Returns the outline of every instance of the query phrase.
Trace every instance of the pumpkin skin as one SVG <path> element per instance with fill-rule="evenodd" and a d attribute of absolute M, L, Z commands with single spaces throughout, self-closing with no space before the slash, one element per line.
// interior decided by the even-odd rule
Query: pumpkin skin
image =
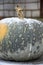
<path fill-rule="evenodd" d="M 2 59 L 7 59 L 7 60 L 15 60 L 15 61 L 26 61 L 26 60 L 31 60 L 32 59 L 38 58 L 40 55 L 42 55 L 43 52 L 43 23 L 41 21 L 38 21 L 34 19 L 27 19 L 27 18 L 24 18 L 23 20 L 16 17 L 14 18 L 13 16 L 12 18 L 5 18 L 5 19 L 0 20 L 0 25 L 3 24 L 2 26 L 0 26 L 0 28 L 3 28 L 3 30 L 2 29 L 0 31 L 3 31 L 5 35 L 3 35 L 3 33 L 2 33 L 2 38 L 1 38 L 1 34 L 0 34 L 0 38 L 1 40 L 0 40 L 0 58 L 2 58 Z M 3 28 L 3 25 L 5 26 L 5 28 Z M 3 30 L 5 30 L 4 32 Z M 6 29 L 5 28 L 6 28 Z M 6 32 L 6 33 L 5 33 Z"/>

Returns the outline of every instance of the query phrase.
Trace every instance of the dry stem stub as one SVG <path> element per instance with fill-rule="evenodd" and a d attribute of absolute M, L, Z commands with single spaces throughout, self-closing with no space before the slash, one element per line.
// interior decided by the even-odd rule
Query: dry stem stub
<path fill-rule="evenodd" d="M 24 18 L 23 9 L 18 5 L 17 4 L 16 10 L 17 14 L 20 19 L 23 19 Z"/>

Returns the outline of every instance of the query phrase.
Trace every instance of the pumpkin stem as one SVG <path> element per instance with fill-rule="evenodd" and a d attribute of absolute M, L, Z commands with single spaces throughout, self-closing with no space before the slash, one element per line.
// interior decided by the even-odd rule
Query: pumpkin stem
<path fill-rule="evenodd" d="M 18 5 L 17 5 L 16 9 L 15 7 L 18 17 L 21 19 L 25 18 L 24 17 L 23 11 L 21 7 Z"/>

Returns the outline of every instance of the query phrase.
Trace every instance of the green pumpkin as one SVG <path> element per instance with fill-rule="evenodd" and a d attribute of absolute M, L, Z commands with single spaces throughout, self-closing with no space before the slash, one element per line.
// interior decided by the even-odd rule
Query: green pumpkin
<path fill-rule="evenodd" d="M 0 31 L 4 30 L 4 33 L 0 32 L 0 58 L 8 60 L 22 61 L 24 61 L 34 59 L 35 59 L 40 56 L 43 52 L 43 23 L 40 21 L 38 21 L 34 19 L 26 19 L 28 18 L 21 19 L 14 17 L 16 18 L 12 17 L 13 18 L 7 18 L 0 20 L 1 21 L 0 24 L 1 25 L 2 24 L 4 24 L 2 26 L 0 26 L 0 28 L 2 28 L 1 30 Z M 4 25 L 6 27 L 3 28 L 3 26 Z M 6 35 L 3 35 L 4 34 Z"/>

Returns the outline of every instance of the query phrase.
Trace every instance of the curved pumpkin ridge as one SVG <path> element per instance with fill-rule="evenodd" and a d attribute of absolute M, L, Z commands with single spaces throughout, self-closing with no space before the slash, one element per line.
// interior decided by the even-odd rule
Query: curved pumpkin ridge
<path fill-rule="evenodd" d="M 8 30 L 8 28 L 7 24 L 1 23 L 0 26 L 0 40 L 1 42 L 6 35 Z"/>

